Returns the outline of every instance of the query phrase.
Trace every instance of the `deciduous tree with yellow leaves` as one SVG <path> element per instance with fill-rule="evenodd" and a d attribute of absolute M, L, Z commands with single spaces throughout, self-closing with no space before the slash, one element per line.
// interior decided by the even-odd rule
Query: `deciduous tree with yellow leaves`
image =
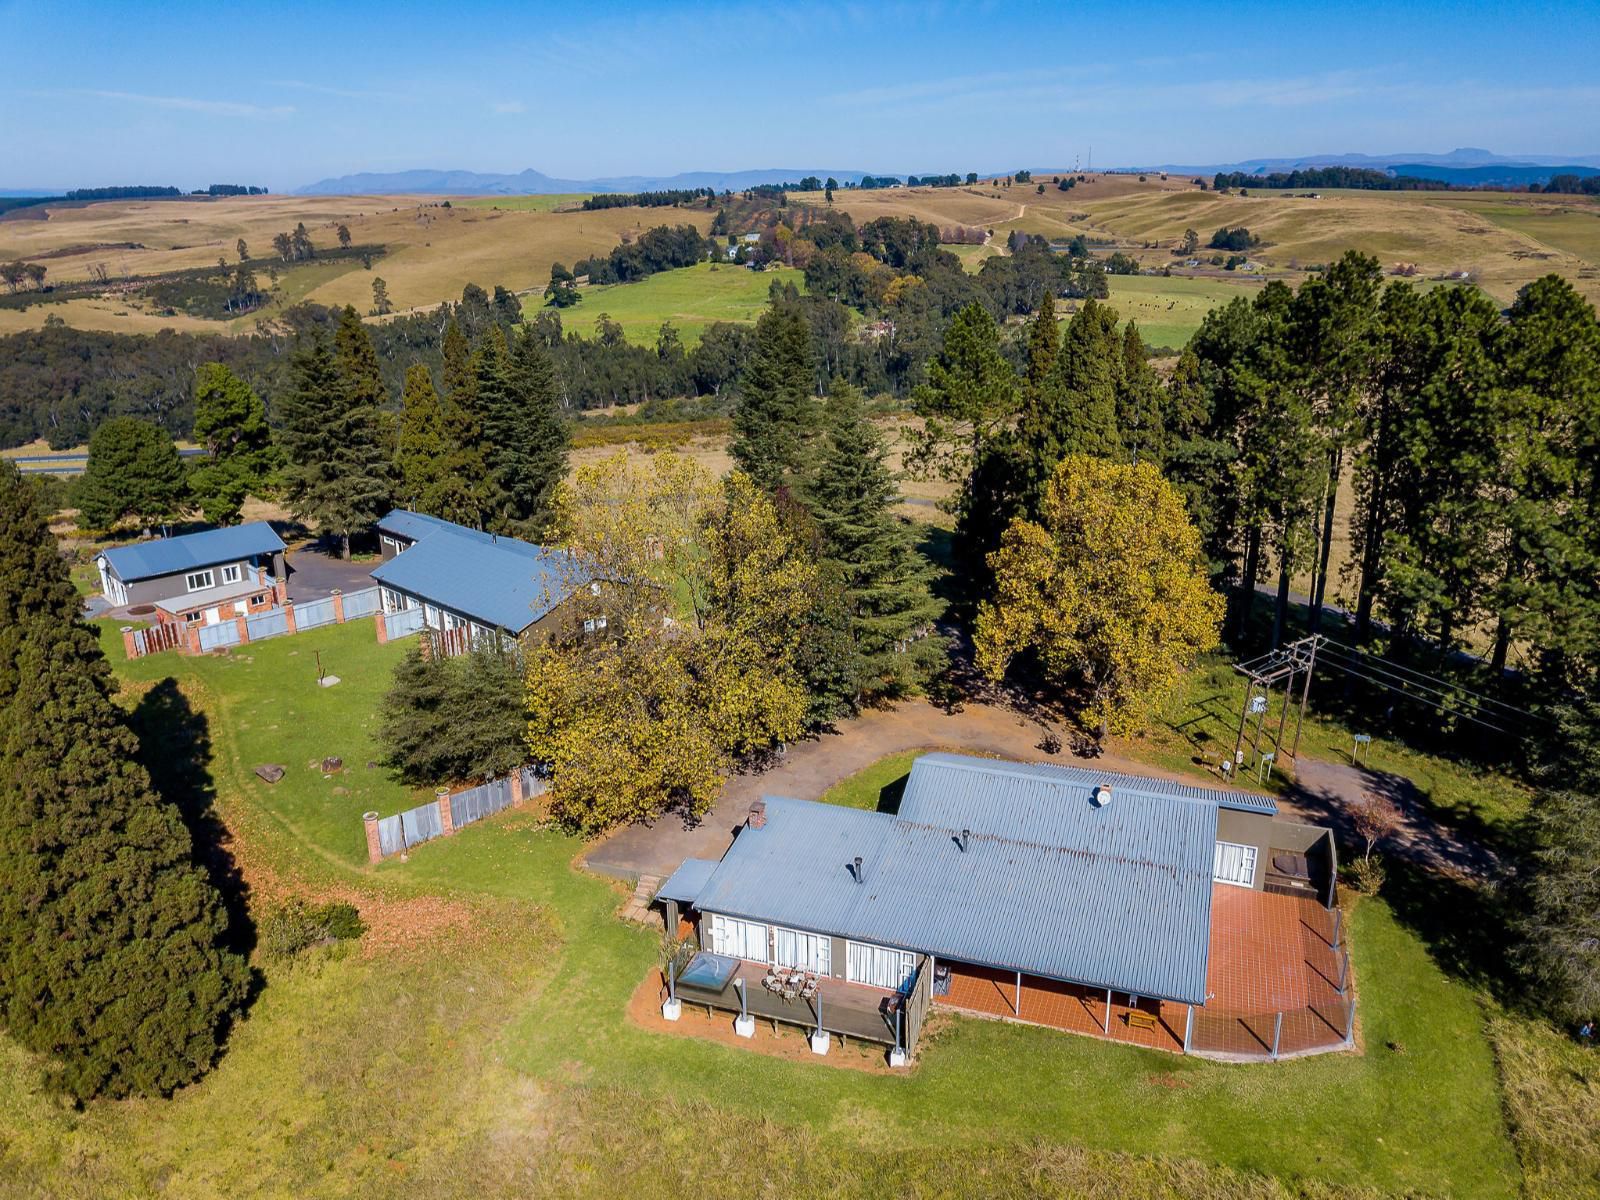
<path fill-rule="evenodd" d="M 739 472 L 719 484 L 692 460 L 660 453 L 647 468 L 631 467 L 622 454 L 584 468 L 559 496 L 558 521 L 566 547 L 595 588 L 579 588 L 570 603 L 572 635 L 531 647 L 528 656 L 529 745 L 534 758 L 551 766 L 551 809 L 558 819 L 587 833 L 675 808 L 695 816 L 708 810 L 739 758 L 800 736 L 808 698 L 796 663 L 820 583 L 817 565 L 784 527 L 769 499 Z"/>
<path fill-rule="evenodd" d="M 1027 659 L 1050 683 L 1079 692 L 1082 718 L 1100 733 L 1134 731 L 1202 651 L 1216 643 L 1224 606 L 1209 584 L 1199 538 L 1175 489 L 1150 464 L 1126 465 L 1077 454 L 1063 459 L 1047 486 L 1039 521 L 1014 519 L 990 560 L 995 576 L 995 597 L 980 608 L 975 635 L 978 665 L 996 681 L 1019 659 Z"/>

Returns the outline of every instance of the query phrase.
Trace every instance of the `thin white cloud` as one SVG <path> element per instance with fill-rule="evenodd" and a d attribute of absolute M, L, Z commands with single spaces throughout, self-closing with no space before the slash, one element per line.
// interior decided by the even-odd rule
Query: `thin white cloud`
<path fill-rule="evenodd" d="M 404 101 L 411 98 L 401 93 L 383 90 L 342 88 L 295 79 L 267 80 L 269 86 L 349 99 L 376 100 L 386 102 Z"/>
<path fill-rule="evenodd" d="M 242 102 L 191 97 L 150 95 L 119 91 L 92 89 L 69 89 L 66 94 L 76 95 L 125 103 L 142 104 L 160 108 L 221 116 L 260 119 L 280 119 L 291 115 L 297 110 L 291 105 L 263 106 Z"/>
<path fill-rule="evenodd" d="M 512 115 L 526 113 L 526 104 L 520 101 L 507 101 L 491 104 L 492 112 L 498 115 Z"/>

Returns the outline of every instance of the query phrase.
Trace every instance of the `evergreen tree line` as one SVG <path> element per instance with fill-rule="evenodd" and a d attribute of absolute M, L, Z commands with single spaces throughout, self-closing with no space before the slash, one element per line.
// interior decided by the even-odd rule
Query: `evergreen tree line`
<path fill-rule="evenodd" d="M 708 187 L 693 189 L 671 189 L 628 194 L 624 193 L 605 193 L 586 197 L 581 206 L 584 211 L 592 211 L 618 207 L 678 207 L 690 205 L 698 201 L 709 203 L 716 194 L 714 189 Z"/>
<path fill-rule="evenodd" d="M 1319 168 L 1302 168 L 1287 172 L 1274 172 L 1260 175 L 1243 172 L 1217 172 L 1213 180 L 1213 188 L 1218 191 L 1233 188 L 1295 189 L 1300 188 L 1346 188 L 1372 190 L 1451 190 L 1453 185 L 1442 181 L 1408 176 L 1392 175 L 1384 171 L 1367 168 L 1331 166 Z"/>
<path fill-rule="evenodd" d="M 127 716 L 112 698 L 114 684 L 93 630 L 80 619 L 81 603 L 32 490 L 9 465 L 0 465 L 0 665 L 0 1027 L 18 1045 L 44 1058 L 49 1085 L 68 1097 L 164 1095 L 195 1079 L 210 1066 L 249 992 L 248 969 L 178 804 L 157 790 Z"/>

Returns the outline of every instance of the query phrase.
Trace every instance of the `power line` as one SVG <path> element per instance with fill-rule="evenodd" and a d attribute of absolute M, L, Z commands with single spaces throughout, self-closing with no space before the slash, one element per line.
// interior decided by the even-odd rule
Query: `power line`
<path fill-rule="evenodd" d="M 1422 681 L 1440 685 L 1454 691 L 1506 709 L 1517 714 L 1531 717 L 1535 714 L 1492 696 L 1457 684 L 1447 678 L 1429 673 L 1389 659 L 1379 659 L 1367 651 L 1328 640 L 1323 643 L 1325 647 L 1341 653 L 1347 658 L 1373 663 L 1377 669 L 1408 674 Z"/>
<path fill-rule="evenodd" d="M 1381 665 L 1368 656 L 1360 658 L 1345 652 L 1335 645 L 1326 645 L 1323 652 L 1332 656 L 1329 661 L 1339 660 L 1349 665 L 1357 672 L 1372 672 L 1386 677 L 1401 685 L 1401 690 L 1413 688 L 1440 698 L 1447 705 L 1458 706 L 1463 695 L 1494 705 L 1506 711 L 1495 714 L 1498 718 L 1517 717 L 1535 721 L 1545 720 L 1539 715 L 1513 705 L 1463 689 L 1453 689 L 1449 681 L 1412 672 L 1420 678 L 1409 678 L 1387 669 L 1387 664 Z"/>
<path fill-rule="evenodd" d="M 1365 673 L 1360 667 L 1348 665 L 1327 659 L 1327 666 L 1409 699 L 1432 705 L 1489 730 L 1510 736 L 1510 731 L 1447 701 L 1431 701 L 1401 687 Z"/>

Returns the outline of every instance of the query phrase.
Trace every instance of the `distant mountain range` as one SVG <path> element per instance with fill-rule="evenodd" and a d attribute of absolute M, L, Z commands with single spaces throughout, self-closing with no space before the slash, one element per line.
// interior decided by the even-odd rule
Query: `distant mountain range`
<path fill-rule="evenodd" d="M 1341 166 L 1390 171 L 1396 174 L 1472 186 L 1491 185 L 1522 185 L 1545 182 L 1554 174 L 1570 173 L 1582 176 L 1600 173 L 1600 155 L 1545 156 L 1541 155 L 1505 156 L 1480 148 L 1459 148 L 1446 154 L 1411 153 L 1387 155 L 1370 155 L 1355 153 L 1309 155 L 1292 158 L 1261 158 L 1232 163 L 1195 165 L 1165 164 L 1136 169 L 1165 171 L 1177 174 L 1211 175 L 1219 171 L 1264 174 L 1316 167 Z"/>
<path fill-rule="evenodd" d="M 462 170 L 419 169 L 387 173 L 360 173 L 325 179 L 294 190 L 296 195 L 422 194 L 469 195 L 525 195 L 579 193 L 619 193 L 706 188 L 737 191 L 764 184 L 777 184 L 813 175 L 824 179 L 831 176 L 842 182 L 858 182 L 868 172 L 817 168 L 770 168 L 724 172 L 696 171 L 667 176 L 628 176 L 580 180 L 553 178 L 531 168 L 515 174 L 484 173 Z"/>

